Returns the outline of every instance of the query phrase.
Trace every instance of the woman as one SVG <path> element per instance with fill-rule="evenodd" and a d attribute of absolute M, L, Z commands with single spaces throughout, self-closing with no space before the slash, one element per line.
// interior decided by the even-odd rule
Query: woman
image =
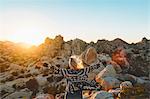
<path fill-rule="evenodd" d="M 96 64 L 85 67 L 81 69 L 78 69 L 76 65 L 69 65 L 70 69 L 62 69 L 57 67 L 53 68 L 55 69 L 55 74 L 58 74 L 66 78 L 67 82 L 66 92 L 65 95 L 65 99 L 82 99 L 82 90 L 86 89 L 88 85 L 89 86 L 91 86 L 87 88 L 90 90 L 93 89 L 98 88 L 97 84 L 95 80 L 89 81 L 88 78 L 88 73 L 89 73 L 94 70 L 99 68 L 99 67 L 103 66 L 102 61 L 101 63 L 99 59 L 99 62 Z M 69 61 L 69 63 L 75 63 L 74 59 L 72 58 L 70 58 Z M 86 65 L 88 65 L 87 63 Z"/>

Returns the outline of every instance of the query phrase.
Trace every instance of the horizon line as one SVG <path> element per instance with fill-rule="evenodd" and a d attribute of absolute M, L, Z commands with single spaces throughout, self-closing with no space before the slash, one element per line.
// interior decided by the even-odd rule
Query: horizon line
<path fill-rule="evenodd" d="M 142 41 L 142 39 L 147 38 L 145 39 L 150 40 L 150 38 L 144 36 L 142 37 L 141 38 L 139 41 L 131 42 L 128 41 L 123 39 L 124 38 L 118 37 L 111 39 L 102 38 L 96 39 L 96 42 L 91 40 L 92 41 L 87 41 L 84 39 L 79 38 L 77 37 L 72 39 L 66 40 L 65 41 L 64 36 L 59 34 L 61 36 L 62 36 L 64 41 L 66 42 L 77 39 L 81 40 L 87 43 L 88 43 L 92 42 L 97 43 L 98 40 L 104 40 L 109 41 L 113 41 L 117 39 L 119 39 L 126 42 L 126 43 L 130 44 L 135 43 L 133 44 L 138 43 Z M 0 41 L 5 42 L 19 43 L 27 44 L 33 46 L 38 46 L 42 44 L 43 42 L 44 44 L 44 41 L 47 37 L 51 39 L 55 39 L 55 37 L 59 35 L 54 35 L 56 36 L 54 37 L 47 36 L 45 38 L 44 36 L 44 40 L 38 44 L 32 44 L 22 41 L 17 41 L 6 39 L 0 39 Z"/>

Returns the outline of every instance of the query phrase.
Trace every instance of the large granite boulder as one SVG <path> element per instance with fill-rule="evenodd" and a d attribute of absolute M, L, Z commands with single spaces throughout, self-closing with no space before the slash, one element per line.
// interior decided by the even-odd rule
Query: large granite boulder
<path fill-rule="evenodd" d="M 104 77 L 106 78 L 102 78 L 102 79 L 99 83 L 102 87 L 103 89 L 107 91 L 114 88 L 119 88 L 121 82 L 117 79 L 113 77 Z"/>
<path fill-rule="evenodd" d="M 95 48 L 93 47 L 89 47 L 88 49 L 83 52 L 80 56 L 83 62 L 84 63 L 88 65 L 92 64 L 93 63 L 97 60 L 97 53 Z"/>
<path fill-rule="evenodd" d="M 107 65 L 96 77 L 97 82 L 98 81 L 101 81 L 102 78 L 109 77 L 115 77 L 116 76 L 116 72 L 113 66 L 111 65 Z"/>

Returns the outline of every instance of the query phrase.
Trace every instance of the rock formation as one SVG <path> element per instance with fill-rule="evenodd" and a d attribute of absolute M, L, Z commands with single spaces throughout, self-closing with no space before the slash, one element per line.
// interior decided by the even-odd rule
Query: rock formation
<path fill-rule="evenodd" d="M 33 46 L 30 48 L 24 48 L 18 44 L 12 42 L 6 41 L 0 41 L 0 97 L 3 99 L 24 98 L 29 99 L 37 96 L 40 97 L 63 97 L 66 85 L 65 81 L 62 76 L 57 76 L 57 77 L 53 75 L 54 70 L 53 66 L 60 68 L 69 68 L 69 65 L 82 65 L 83 68 L 96 63 L 100 60 L 104 65 L 102 68 L 95 70 L 89 74 L 89 79 L 96 79 L 98 83 L 102 86 L 103 91 L 97 92 L 90 98 L 93 99 L 100 99 L 96 97 L 109 97 L 113 99 L 113 97 L 120 97 L 124 95 L 130 96 L 136 94 L 140 95 L 143 94 L 150 94 L 149 83 L 150 85 L 150 40 L 143 38 L 141 42 L 129 44 L 122 40 L 118 38 L 112 41 L 104 40 L 98 40 L 95 44 L 94 42 L 88 43 L 82 40 L 78 39 L 73 40 L 65 42 L 62 36 L 58 35 L 53 39 L 47 37 L 41 45 L 37 46 Z M 72 57 L 73 61 L 69 61 Z"/>

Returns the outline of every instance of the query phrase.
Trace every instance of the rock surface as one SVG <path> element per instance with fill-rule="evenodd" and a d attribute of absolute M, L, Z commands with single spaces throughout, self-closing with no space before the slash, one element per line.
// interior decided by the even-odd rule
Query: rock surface
<path fill-rule="evenodd" d="M 126 89 L 134 87 L 133 86 L 131 82 L 129 81 L 124 81 L 126 82 L 122 82 L 120 85 L 121 90 L 125 90 Z"/>
<path fill-rule="evenodd" d="M 106 91 L 98 91 L 100 92 L 96 92 L 95 95 L 94 93 L 90 99 L 114 99 L 113 94 L 109 93 Z"/>
<path fill-rule="evenodd" d="M 102 79 L 100 83 L 103 89 L 107 91 L 111 89 L 119 88 L 120 84 L 120 81 L 117 79 L 113 77 L 106 77 Z"/>
<path fill-rule="evenodd" d="M 99 80 L 102 78 L 109 77 L 115 77 L 116 76 L 116 72 L 113 66 L 111 65 L 107 65 L 106 68 L 105 68 L 101 71 L 100 72 L 97 76 L 96 79 Z"/>
<path fill-rule="evenodd" d="M 106 97 L 111 96 L 112 98 L 112 93 L 116 97 L 119 91 L 125 95 L 131 96 L 136 94 L 138 96 L 144 93 L 149 95 L 150 91 L 149 87 L 150 81 L 150 40 L 143 38 L 141 42 L 129 44 L 122 40 L 118 38 L 112 41 L 104 40 L 98 40 L 95 44 L 94 42 L 88 43 L 84 42 L 83 40 L 77 39 L 65 42 L 62 36 L 58 35 L 53 39 L 47 37 L 41 45 L 37 46 L 33 46 L 30 48 L 25 48 L 19 44 L 7 41 L 0 41 L 0 96 L 3 99 L 22 98 L 35 97 L 39 94 L 51 94 L 55 97 L 57 95 L 63 97 L 65 91 L 66 83 L 62 76 L 52 76 L 54 72 L 54 68 L 51 66 L 55 66 L 59 68 L 69 68 L 69 60 L 73 54 L 74 56 L 74 65 L 82 66 L 82 68 L 89 66 L 87 65 L 96 64 L 100 59 L 104 66 L 96 70 L 94 70 L 88 74 L 90 80 L 97 78 L 96 80 L 101 84 L 105 91 L 101 91 L 94 94 L 92 99 L 95 99 L 96 96 Z M 134 91 L 129 91 L 128 87 L 132 89 Z M 131 92 L 133 94 L 127 94 Z M 132 82 L 130 83 L 126 81 Z"/>

